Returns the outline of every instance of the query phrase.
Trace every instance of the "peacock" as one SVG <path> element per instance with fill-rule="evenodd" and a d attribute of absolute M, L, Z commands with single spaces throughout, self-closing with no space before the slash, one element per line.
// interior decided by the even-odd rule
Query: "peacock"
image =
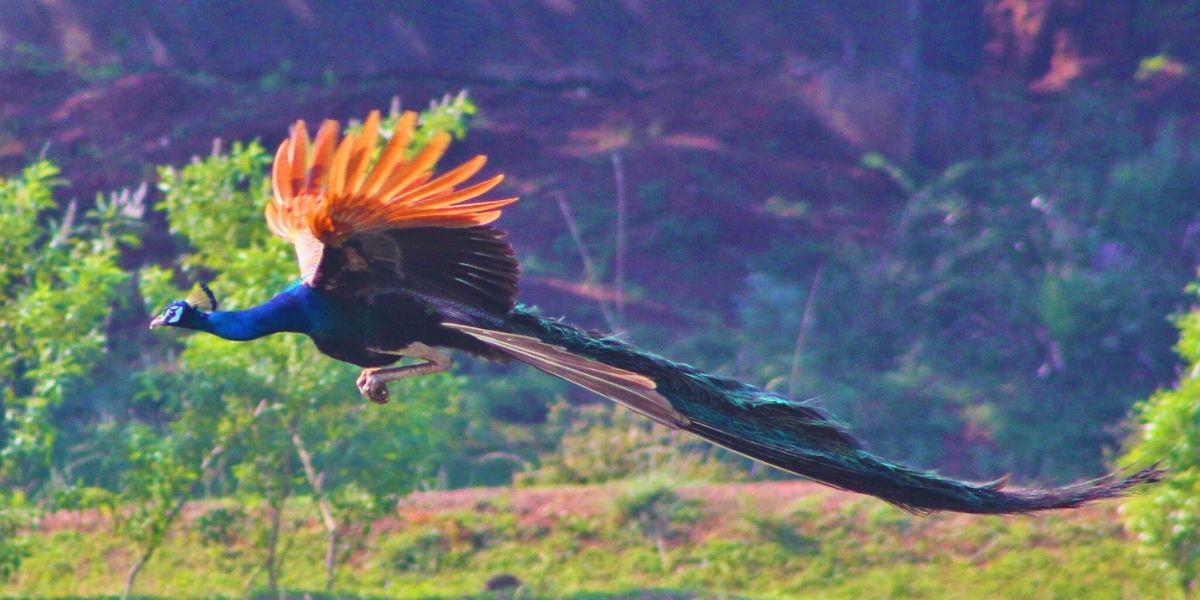
<path fill-rule="evenodd" d="M 643 351 L 615 337 L 587 331 L 547 317 L 516 303 L 519 267 L 505 232 L 491 225 L 516 198 L 481 199 L 503 180 L 502 174 L 468 184 L 485 166 L 486 156 L 478 156 L 435 176 L 435 166 L 450 144 L 449 134 L 437 133 L 417 154 L 405 157 L 417 123 L 416 113 L 402 113 L 381 150 L 381 113 L 373 111 L 360 129 L 341 138 L 337 121 L 325 120 L 311 141 L 304 121 L 297 121 L 275 155 L 272 170 L 273 198 L 266 204 L 265 219 L 271 231 L 294 246 L 300 277 L 265 303 L 245 310 L 221 311 L 212 290 L 200 284 L 187 298 L 170 303 L 149 325 L 197 330 L 240 342 L 282 332 L 306 334 L 324 355 L 362 367 L 356 387 L 367 400 L 385 404 L 391 380 L 446 371 L 453 365 L 446 348 L 493 361 L 517 360 L 612 400 L 666 427 L 687 431 L 737 453 L 837 488 L 868 494 L 916 513 L 944 510 L 985 514 L 1018 513 L 1074 507 L 1094 500 L 1117 496 L 1136 485 L 1158 480 L 1162 474 L 1155 467 L 1050 489 L 1004 490 L 1004 480 L 976 485 L 887 461 L 868 452 L 847 428 L 814 406 Z M 415 364 L 395 365 L 403 358 L 415 360 Z"/>

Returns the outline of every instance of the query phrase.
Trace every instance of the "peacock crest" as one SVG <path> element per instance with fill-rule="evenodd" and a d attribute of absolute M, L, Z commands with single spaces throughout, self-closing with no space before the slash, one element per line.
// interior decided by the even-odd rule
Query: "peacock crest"
<path fill-rule="evenodd" d="M 205 312 L 215 312 L 218 308 L 218 302 L 214 294 L 208 286 L 202 283 L 196 283 L 184 300 L 190 306 L 198 310 Z"/>

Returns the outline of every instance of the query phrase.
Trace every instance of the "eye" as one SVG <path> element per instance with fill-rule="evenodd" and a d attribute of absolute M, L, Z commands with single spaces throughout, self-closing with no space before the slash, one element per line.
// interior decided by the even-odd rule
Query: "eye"
<path fill-rule="evenodd" d="M 165 316 L 165 322 L 172 324 L 177 323 L 181 316 L 181 309 L 177 306 L 172 306 L 167 309 L 167 313 Z"/>

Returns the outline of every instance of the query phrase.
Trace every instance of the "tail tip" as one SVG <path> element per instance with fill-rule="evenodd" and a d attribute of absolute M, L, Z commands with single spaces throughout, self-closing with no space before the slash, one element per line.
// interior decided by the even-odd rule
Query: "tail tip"
<path fill-rule="evenodd" d="M 1156 462 L 1151 465 L 1142 469 L 1125 479 L 1122 483 L 1126 484 L 1123 489 L 1128 489 L 1138 485 L 1161 482 L 1165 477 L 1168 471 L 1161 467 L 1161 462 Z"/>

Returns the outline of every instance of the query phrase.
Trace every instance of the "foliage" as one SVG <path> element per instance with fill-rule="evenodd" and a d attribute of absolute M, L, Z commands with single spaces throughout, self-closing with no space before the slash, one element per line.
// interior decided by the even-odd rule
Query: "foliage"
<path fill-rule="evenodd" d="M 28 542 L 21 534 L 21 529 L 26 525 L 25 521 L 17 511 L 10 509 L 0 508 L 0 582 L 4 582 L 16 574 L 20 568 L 22 561 L 29 555 Z"/>
<path fill-rule="evenodd" d="M 1176 320 L 1182 336 L 1176 349 L 1188 364 L 1178 385 L 1173 390 L 1161 391 L 1137 406 L 1138 432 L 1122 460 L 1132 465 L 1158 461 L 1167 474 L 1164 481 L 1125 501 L 1123 514 L 1128 527 L 1138 535 L 1142 551 L 1148 555 L 1165 575 L 1176 581 L 1185 593 L 1195 595 L 1200 589 L 1200 309 L 1194 309 Z"/>
<path fill-rule="evenodd" d="M 195 527 L 200 536 L 203 545 L 231 546 L 236 540 L 237 536 L 236 529 L 246 517 L 245 512 L 239 507 L 229 507 L 219 506 L 209 510 L 198 517 L 195 522 Z"/>
<path fill-rule="evenodd" d="M 417 130 L 414 132 L 411 152 L 415 153 L 425 146 L 435 133 L 444 131 L 449 133 L 458 139 L 462 139 L 466 134 L 468 121 L 478 113 L 477 107 L 464 90 L 455 95 L 448 94 L 439 101 L 431 101 L 430 105 L 421 115 Z"/>
<path fill-rule="evenodd" d="M 98 202 L 96 208 L 78 217 L 75 202 L 55 221 L 53 189 L 61 184 L 58 167 L 42 160 L 26 168 L 19 177 L 0 180 L 0 258 L 0 410 L 0 481 L 23 488 L 25 495 L 41 493 L 49 483 L 65 479 L 64 465 L 89 460 L 77 456 L 90 450 L 72 442 L 79 424 L 74 412 L 89 400 L 86 384 L 105 357 L 108 340 L 106 326 L 114 309 L 124 304 L 130 278 L 117 265 L 119 243 L 134 243 L 128 235 L 130 206 Z M 103 412 L 104 407 L 86 407 Z"/>

